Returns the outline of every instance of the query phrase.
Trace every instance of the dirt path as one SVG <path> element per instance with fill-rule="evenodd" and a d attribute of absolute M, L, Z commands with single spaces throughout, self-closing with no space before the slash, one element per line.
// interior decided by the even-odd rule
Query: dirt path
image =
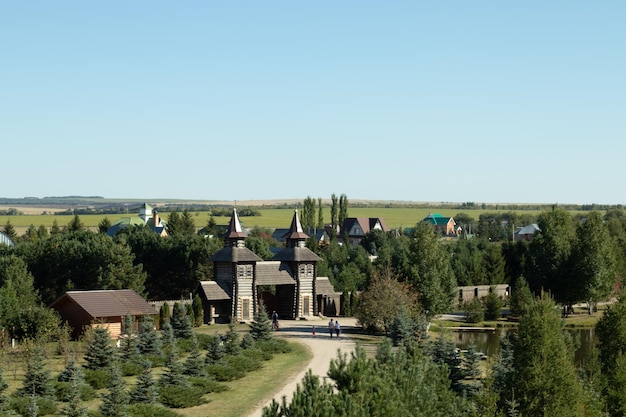
<path fill-rule="evenodd" d="M 337 357 L 338 349 L 347 354 L 353 352 L 355 348 L 355 343 L 343 334 L 338 338 L 333 335 L 331 340 L 328 329 L 328 319 L 314 319 L 305 321 L 281 321 L 280 336 L 306 345 L 312 353 L 312 358 L 306 368 L 292 379 L 287 381 L 276 381 L 277 390 L 272 397 L 263 401 L 254 412 L 247 417 L 261 417 L 263 407 L 267 405 L 274 399 L 280 403 L 285 395 L 290 403 L 293 392 L 310 368 L 315 376 L 326 377 L 331 360 Z M 356 320 L 352 318 L 339 318 L 342 329 L 350 330 L 355 328 Z M 316 333 L 313 337 L 313 326 L 315 326 Z"/>

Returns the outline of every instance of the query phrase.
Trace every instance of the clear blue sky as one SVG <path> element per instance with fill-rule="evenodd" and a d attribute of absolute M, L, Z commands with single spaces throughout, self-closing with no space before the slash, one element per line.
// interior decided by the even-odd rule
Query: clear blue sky
<path fill-rule="evenodd" d="M 626 203 L 624 192 L 626 141 L 626 1 L 406 1 L 182 1 L 45 1 L 8 1 L 0 3 L 0 129 L 3 178 L 0 197 L 92 195 L 114 198 L 233 200 L 322 197 L 345 193 L 351 199 L 464 202 L 595 203 Z"/>

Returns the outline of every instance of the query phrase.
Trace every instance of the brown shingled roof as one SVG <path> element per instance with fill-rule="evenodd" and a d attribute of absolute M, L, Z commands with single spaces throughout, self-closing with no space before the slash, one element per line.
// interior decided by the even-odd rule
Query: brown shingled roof
<path fill-rule="evenodd" d="M 259 262 L 263 260 L 249 249 L 246 247 L 224 247 L 212 256 L 209 260 L 215 262 Z"/>
<path fill-rule="evenodd" d="M 291 285 L 295 284 L 295 280 L 293 278 L 293 274 L 290 268 L 286 265 L 278 261 L 265 261 L 256 265 L 256 285 L 282 285 L 286 284 Z"/>
<path fill-rule="evenodd" d="M 215 281 L 201 281 L 199 286 L 201 290 L 204 294 L 206 299 L 211 301 L 228 300 L 231 298 L 228 292 L 223 288 Z"/>
<path fill-rule="evenodd" d="M 309 249 L 305 247 L 296 247 L 294 248 L 285 248 L 283 249 L 273 257 L 273 260 L 278 261 L 294 261 L 299 262 L 308 261 L 312 261 L 316 262 L 322 260 L 319 256 Z"/>
<path fill-rule="evenodd" d="M 51 308 L 69 301 L 74 302 L 93 318 L 117 317 L 126 315 L 137 316 L 158 314 L 155 308 L 133 290 L 125 289 L 123 290 L 101 290 L 79 291 L 69 291 L 51 304 Z"/>
<path fill-rule="evenodd" d="M 336 292 L 328 277 L 316 277 L 316 294 L 321 295 L 337 295 L 341 293 Z"/>

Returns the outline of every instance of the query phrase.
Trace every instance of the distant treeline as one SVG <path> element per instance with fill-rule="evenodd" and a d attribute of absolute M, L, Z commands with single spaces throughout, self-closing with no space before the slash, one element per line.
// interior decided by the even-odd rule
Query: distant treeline
<path fill-rule="evenodd" d="M 0 198 L 0 205 L 9 206 L 38 206 L 68 208 L 57 215 L 117 214 L 135 213 L 143 201 L 138 199 L 106 199 L 100 196 L 70 196 L 60 197 L 48 197 Z M 441 209 L 474 209 L 508 211 L 540 211 L 549 208 L 554 204 L 498 204 L 470 202 L 457 203 L 445 202 L 436 203 L 391 201 L 358 201 L 352 200 L 349 206 L 353 208 L 418 208 Z M 191 203 L 180 200 L 172 200 L 168 204 L 158 206 L 158 211 L 162 213 L 187 210 L 191 212 L 210 212 L 214 217 L 231 216 L 232 205 L 215 204 Z M 599 211 L 625 208 L 621 205 L 593 204 L 558 204 L 558 206 L 568 211 Z M 259 206 L 237 208 L 239 216 L 260 216 L 258 209 L 272 209 L 293 208 L 293 203 L 284 203 L 280 204 L 267 204 Z M 9 209 L 0 211 L 0 215 L 19 215 L 23 214 L 13 207 Z M 330 206 L 330 202 L 323 205 Z"/>

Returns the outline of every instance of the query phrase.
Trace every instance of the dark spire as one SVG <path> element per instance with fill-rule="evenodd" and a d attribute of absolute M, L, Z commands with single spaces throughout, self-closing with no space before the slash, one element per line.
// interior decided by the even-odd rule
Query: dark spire
<path fill-rule="evenodd" d="M 304 247 L 305 241 L 309 236 L 304 232 L 298 216 L 298 212 L 296 208 L 295 210 L 290 229 L 286 236 L 286 247 Z"/>
<path fill-rule="evenodd" d="M 232 246 L 236 245 L 239 246 L 240 242 L 243 246 L 243 242 L 247 235 L 243 230 L 236 211 L 236 208 L 233 208 L 233 210 L 229 224 L 228 229 L 225 235 L 225 246 Z"/>

